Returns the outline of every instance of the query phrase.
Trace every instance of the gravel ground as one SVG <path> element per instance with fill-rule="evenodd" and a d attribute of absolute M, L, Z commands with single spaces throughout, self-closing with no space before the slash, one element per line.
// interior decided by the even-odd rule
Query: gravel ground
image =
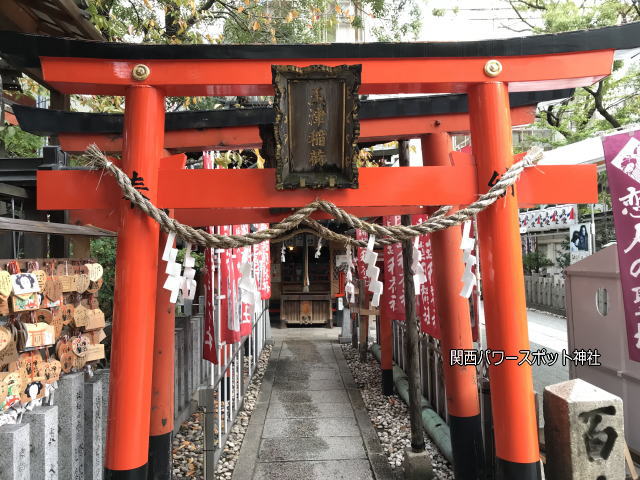
<path fill-rule="evenodd" d="M 201 408 L 183 424 L 173 440 L 173 479 L 202 479 L 204 474 L 203 467 L 203 426 L 204 416 Z M 244 400 L 243 407 L 237 417 L 218 463 L 215 476 L 215 480 L 227 480 L 231 478 L 247 427 L 257 399 L 262 381 L 272 349 L 272 346 L 265 346 L 258 362 L 256 371 L 251 382 Z"/>
<path fill-rule="evenodd" d="M 410 426 L 408 408 L 401 398 L 396 395 L 387 397 L 381 394 L 381 382 L 380 367 L 373 355 L 369 355 L 369 360 L 365 363 L 360 363 L 358 351 L 349 345 L 342 345 L 344 354 L 353 376 L 359 388 L 371 420 L 392 468 L 396 472 L 401 472 L 405 448 L 410 446 Z M 443 480 L 454 479 L 451 466 L 425 434 L 426 448 L 437 478 Z"/>

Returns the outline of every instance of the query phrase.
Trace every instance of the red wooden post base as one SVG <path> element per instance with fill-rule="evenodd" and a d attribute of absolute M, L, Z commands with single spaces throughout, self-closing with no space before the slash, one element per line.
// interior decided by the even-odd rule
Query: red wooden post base
<path fill-rule="evenodd" d="M 387 308 L 380 308 L 380 357 L 382 381 L 382 393 L 387 396 L 392 395 L 394 391 L 393 370 L 393 342 L 392 319 Z M 389 292 L 388 288 L 384 288 L 381 298 L 381 306 L 389 303 Z"/>

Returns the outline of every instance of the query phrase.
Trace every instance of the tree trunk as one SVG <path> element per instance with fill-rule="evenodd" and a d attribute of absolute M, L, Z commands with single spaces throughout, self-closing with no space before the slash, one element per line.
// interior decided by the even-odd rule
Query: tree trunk
<path fill-rule="evenodd" d="M 409 387 L 409 407 L 411 431 L 411 445 L 414 452 L 420 452 L 425 450 L 425 444 L 421 411 L 420 371 L 418 323 L 416 313 L 416 305 L 412 266 L 413 260 L 413 240 L 405 240 L 403 244 L 403 260 L 405 295 L 405 318 L 407 338 L 406 351 L 406 370 Z M 399 141 L 400 167 L 409 166 L 409 141 Z M 411 225 L 411 215 L 402 215 L 402 225 Z"/>

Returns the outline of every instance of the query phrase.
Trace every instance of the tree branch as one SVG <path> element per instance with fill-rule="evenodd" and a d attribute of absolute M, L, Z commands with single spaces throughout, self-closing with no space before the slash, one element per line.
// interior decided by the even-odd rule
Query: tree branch
<path fill-rule="evenodd" d="M 198 11 L 194 13 L 186 20 L 186 24 L 190 27 L 193 26 L 198 19 L 199 15 L 210 10 L 216 1 L 217 0 L 207 0 L 196 10 Z"/>
<path fill-rule="evenodd" d="M 531 29 L 534 29 L 534 26 L 526 20 L 524 18 L 520 12 L 516 7 L 514 4 L 514 0 L 509 0 L 509 3 L 512 8 L 520 20 Z"/>
<path fill-rule="evenodd" d="M 138 24 L 143 32 L 143 37 L 146 41 L 148 33 L 148 29 L 144 24 L 139 14 L 138 10 L 133 1 L 134 0 L 129 0 L 129 2 L 137 18 L 138 22 Z"/>
<path fill-rule="evenodd" d="M 550 105 L 546 110 L 546 117 L 547 121 L 551 126 L 558 127 L 559 125 L 559 118 L 554 114 L 552 105 Z"/>
<path fill-rule="evenodd" d="M 524 5 L 530 8 L 540 10 L 546 10 L 546 7 L 543 3 L 542 5 L 537 2 L 534 4 L 524 0 L 509 0 L 509 3 L 512 3 L 512 1 L 516 1 L 516 2 Z"/>
<path fill-rule="evenodd" d="M 598 81 L 598 86 L 595 91 L 587 86 L 582 88 L 589 93 L 594 98 L 595 108 L 603 117 L 606 121 L 610 123 L 612 127 L 616 128 L 620 128 L 621 126 L 620 122 L 607 110 L 603 103 L 603 92 L 604 80 Z"/>

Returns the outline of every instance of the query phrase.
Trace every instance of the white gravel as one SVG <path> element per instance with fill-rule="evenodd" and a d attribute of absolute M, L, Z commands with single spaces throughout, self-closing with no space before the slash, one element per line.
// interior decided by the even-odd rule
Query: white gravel
<path fill-rule="evenodd" d="M 360 363 L 358 351 L 348 344 L 342 345 L 344 354 L 356 383 L 359 388 L 371 420 L 380 440 L 382 447 L 388 458 L 390 466 L 396 471 L 401 471 L 405 448 L 410 446 L 410 426 L 408 408 L 402 399 L 396 395 L 387 397 L 382 394 L 380 366 L 373 355 L 369 354 L 369 360 L 365 363 Z M 449 463 L 440 453 L 436 447 L 425 433 L 426 450 L 431 459 L 436 478 L 444 480 L 454 479 L 453 472 Z"/>
<path fill-rule="evenodd" d="M 217 466 L 215 478 L 221 480 L 227 480 L 231 478 L 251 415 L 254 409 L 272 349 L 268 344 L 264 348 L 258 361 L 256 370 L 247 391 L 242 408 L 239 413 L 233 426 Z M 173 438 L 173 479 L 204 479 L 203 462 L 203 444 L 204 440 L 203 429 L 204 418 L 202 410 L 200 409 L 181 426 L 179 433 Z M 245 362 L 249 361 L 245 357 Z"/>

